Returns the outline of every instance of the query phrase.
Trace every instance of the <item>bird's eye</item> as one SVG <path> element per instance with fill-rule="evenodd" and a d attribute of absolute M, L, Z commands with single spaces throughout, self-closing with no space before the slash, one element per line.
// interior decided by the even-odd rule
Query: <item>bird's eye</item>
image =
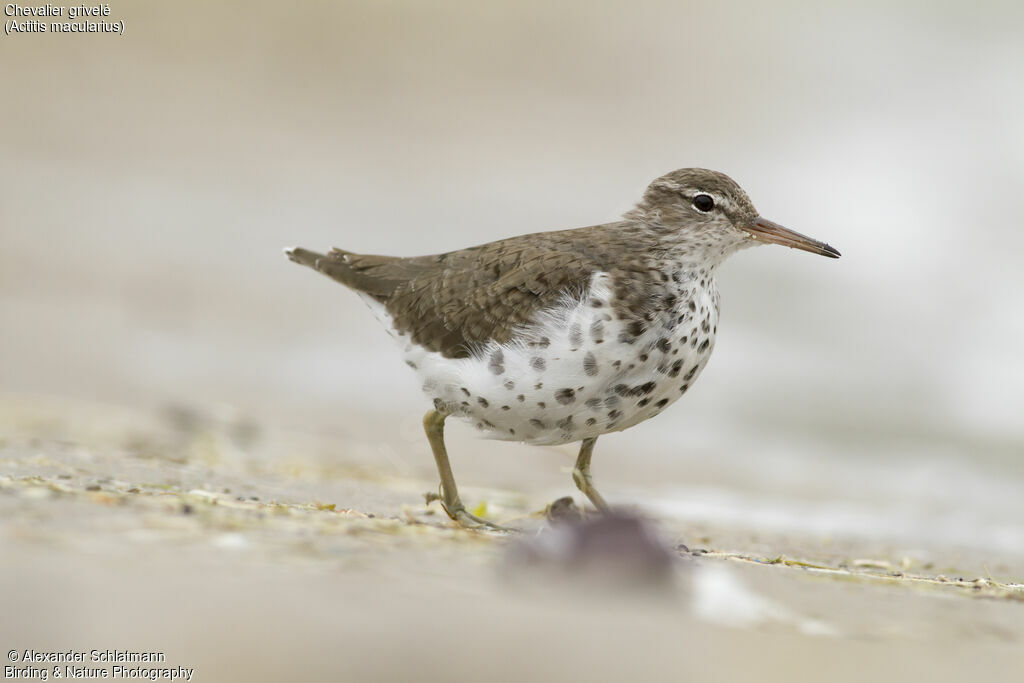
<path fill-rule="evenodd" d="M 703 194 L 697 194 L 693 199 L 693 207 L 697 210 L 703 213 L 707 213 L 713 209 L 715 204 L 713 199 L 710 195 L 701 193 Z"/>

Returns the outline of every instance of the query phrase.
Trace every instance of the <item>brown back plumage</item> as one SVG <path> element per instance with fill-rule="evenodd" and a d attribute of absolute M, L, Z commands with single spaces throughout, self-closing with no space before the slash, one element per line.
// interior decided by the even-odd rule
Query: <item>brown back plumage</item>
<path fill-rule="evenodd" d="M 639 265 L 621 257 L 636 251 L 636 226 L 626 221 L 587 228 L 524 235 L 444 254 L 408 258 L 357 254 L 336 248 L 326 255 L 297 248 L 287 252 L 292 260 L 311 267 L 353 289 L 372 296 L 385 305 L 399 331 L 411 335 L 414 341 L 449 358 L 468 357 L 474 345 L 493 340 L 507 343 L 516 328 L 533 322 L 538 311 L 555 306 L 564 295 L 579 296 L 587 289 L 594 271 L 612 271 Z M 611 262 L 611 252 L 618 253 L 617 263 Z"/>
<path fill-rule="evenodd" d="M 683 257 L 703 287 L 710 278 L 709 270 L 734 250 L 754 243 L 748 232 L 758 214 L 742 189 L 726 175 L 705 169 L 678 169 L 651 182 L 637 206 L 622 221 L 584 228 L 524 235 L 444 254 L 407 258 L 358 254 L 338 249 L 324 255 L 297 248 L 288 251 L 289 257 L 385 304 L 398 331 L 410 334 L 414 341 L 447 357 L 467 357 L 476 345 L 490 341 L 507 342 L 517 328 L 537 321 L 537 312 L 555 306 L 564 295 L 578 296 L 585 292 L 596 270 L 611 275 L 613 313 L 633 330 L 645 327 L 656 311 L 673 306 L 675 297 L 667 279 L 679 277 Z M 721 202 L 714 212 L 699 210 L 692 204 L 696 192 L 712 192 Z"/>

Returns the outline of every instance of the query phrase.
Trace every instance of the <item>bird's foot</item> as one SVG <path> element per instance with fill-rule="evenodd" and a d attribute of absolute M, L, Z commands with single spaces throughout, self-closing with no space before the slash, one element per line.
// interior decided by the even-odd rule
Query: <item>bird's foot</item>
<path fill-rule="evenodd" d="M 452 508 L 445 506 L 442 500 L 442 507 L 451 519 L 457 522 L 464 527 L 474 529 L 481 529 L 481 528 L 505 532 L 514 532 L 516 529 L 499 525 L 488 520 L 476 516 L 469 512 L 460 504 L 456 507 Z"/>
<path fill-rule="evenodd" d="M 448 517 L 457 522 L 463 527 L 473 529 L 489 529 L 497 531 L 510 532 L 516 531 L 516 529 L 502 526 L 468 512 L 460 499 L 446 500 L 442 493 L 428 492 L 423 495 L 428 506 L 432 501 L 438 501 Z"/>

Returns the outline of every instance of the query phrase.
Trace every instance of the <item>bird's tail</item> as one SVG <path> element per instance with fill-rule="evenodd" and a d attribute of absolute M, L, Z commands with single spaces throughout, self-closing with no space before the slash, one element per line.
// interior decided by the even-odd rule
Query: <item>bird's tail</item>
<path fill-rule="evenodd" d="M 283 251 L 291 261 L 311 268 L 347 286 L 362 290 L 359 274 L 348 260 L 349 252 L 334 248 L 328 255 L 298 247 L 291 247 Z"/>
<path fill-rule="evenodd" d="M 285 255 L 294 262 L 317 270 L 317 260 L 324 258 L 324 254 L 312 251 L 299 247 L 290 247 L 284 249 Z"/>
<path fill-rule="evenodd" d="M 402 265 L 409 260 L 395 257 L 356 254 L 345 250 L 334 248 L 327 255 L 297 247 L 284 249 L 284 252 L 291 261 L 311 268 L 346 286 L 385 301 L 399 285 L 409 278 L 408 269 Z"/>

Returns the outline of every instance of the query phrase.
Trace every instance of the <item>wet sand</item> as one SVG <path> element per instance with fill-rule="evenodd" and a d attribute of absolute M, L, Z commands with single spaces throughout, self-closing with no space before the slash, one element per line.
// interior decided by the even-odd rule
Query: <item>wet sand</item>
<path fill-rule="evenodd" d="M 424 506 L 422 494 L 437 485 L 427 469 L 402 477 L 370 455 L 346 454 L 344 445 L 317 435 L 289 433 L 233 415 L 178 410 L 157 412 L 75 402 L 9 396 L 0 401 L 0 574 L 3 584 L 1 642 L 11 649 L 134 649 L 166 652 L 168 665 L 195 668 L 194 680 L 523 680 L 573 676 L 584 679 L 853 680 L 912 676 L 929 680 L 1009 680 L 1018 673 L 1024 628 L 1024 587 L 1013 583 L 1014 559 L 939 547 L 905 558 L 883 543 L 750 533 L 742 529 L 661 519 L 653 522 L 675 558 L 670 585 L 643 587 L 629 572 L 604 583 L 567 580 L 544 567 L 526 569 L 512 561 L 518 544 L 544 537 L 547 479 L 515 491 L 461 484 L 465 500 L 485 504 L 490 517 L 529 529 L 513 535 L 456 529 L 435 505 Z"/>

